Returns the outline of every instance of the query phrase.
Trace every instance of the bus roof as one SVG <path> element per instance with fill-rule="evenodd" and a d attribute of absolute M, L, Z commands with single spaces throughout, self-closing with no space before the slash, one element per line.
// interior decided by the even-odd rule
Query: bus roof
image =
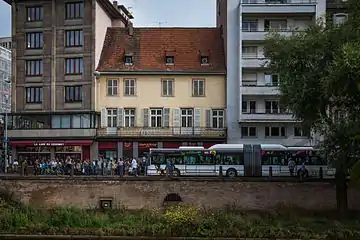
<path fill-rule="evenodd" d="M 212 150 L 233 150 L 231 149 L 238 150 L 243 150 L 244 145 L 242 144 L 216 144 L 207 149 Z"/>
<path fill-rule="evenodd" d="M 179 149 L 184 150 L 201 150 L 206 149 L 204 147 L 200 146 L 180 146 Z"/>
<path fill-rule="evenodd" d="M 301 150 L 306 151 L 310 151 L 315 150 L 313 147 L 305 146 L 301 147 L 287 147 L 288 150 L 293 151 L 297 151 Z"/>
<path fill-rule="evenodd" d="M 280 144 L 260 144 L 261 149 L 264 150 L 286 150 L 288 149 L 284 146 Z"/>

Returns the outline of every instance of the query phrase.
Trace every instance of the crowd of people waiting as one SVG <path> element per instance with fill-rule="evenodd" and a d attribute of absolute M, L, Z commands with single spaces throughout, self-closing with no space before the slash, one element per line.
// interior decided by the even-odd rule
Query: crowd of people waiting
<path fill-rule="evenodd" d="M 40 160 L 36 159 L 32 161 L 26 159 L 21 161 L 15 160 L 6 165 L 5 161 L 1 161 L 1 171 L 11 173 L 19 173 L 22 168 L 25 175 L 31 174 L 38 175 L 72 175 L 70 174 L 79 175 L 117 175 L 121 177 L 129 175 L 137 176 L 146 174 L 146 158 L 130 159 L 131 158 L 120 159 L 107 159 L 101 158 L 92 161 L 88 159 L 84 160 L 74 159 L 67 157 L 65 160 L 61 159 L 46 160 L 44 159 Z"/>

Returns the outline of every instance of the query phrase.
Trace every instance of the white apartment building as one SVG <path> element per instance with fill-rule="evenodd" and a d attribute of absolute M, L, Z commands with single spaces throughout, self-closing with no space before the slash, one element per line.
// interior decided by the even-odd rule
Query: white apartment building
<path fill-rule="evenodd" d="M 269 31 L 278 31 L 282 34 L 288 35 L 295 31 L 302 31 L 315 22 L 319 17 L 324 17 L 326 10 L 326 0 L 217 0 L 217 25 L 223 28 L 224 44 L 226 50 L 227 76 L 227 109 L 228 143 L 237 143 L 258 144 L 262 143 L 281 144 L 289 146 L 299 146 L 314 145 L 315 141 L 306 130 L 301 129 L 299 124 L 290 112 L 282 108 L 279 102 L 279 94 L 278 85 L 281 81 L 278 75 L 266 66 L 263 51 L 264 40 Z"/>
<path fill-rule="evenodd" d="M 12 62 L 11 55 L 11 50 L 8 49 L 4 47 L 0 46 L 0 113 L 10 112 L 11 110 L 11 60 Z"/>

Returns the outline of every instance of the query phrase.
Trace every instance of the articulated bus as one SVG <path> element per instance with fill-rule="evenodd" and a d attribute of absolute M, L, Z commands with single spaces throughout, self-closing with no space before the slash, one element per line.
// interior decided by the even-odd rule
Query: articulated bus
<path fill-rule="evenodd" d="M 334 175 L 333 169 L 329 168 L 325 158 L 320 156 L 319 152 L 315 149 L 311 147 L 288 147 L 278 144 L 262 144 L 258 145 L 236 144 L 217 144 L 207 149 L 200 147 L 184 147 L 168 149 L 162 148 L 150 149 L 147 174 L 150 175 L 159 175 L 154 164 L 160 165 L 160 168 L 164 169 L 167 161 L 172 160 L 175 166 L 173 174 L 176 176 L 213 176 L 218 175 L 221 167 L 223 175 L 231 177 L 242 176 L 268 176 L 270 167 L 272 168 L 273 176 L 289 176 L 290 174 L 288 166 L 288 162 L 291 157 L 296 164 L 295 174 L 299 174 L 301 164 L 304 162 L 307 171 L 306 175 L 313 177 L 318 176 L 320 167 L 324 169 L 324 175 Z"/>

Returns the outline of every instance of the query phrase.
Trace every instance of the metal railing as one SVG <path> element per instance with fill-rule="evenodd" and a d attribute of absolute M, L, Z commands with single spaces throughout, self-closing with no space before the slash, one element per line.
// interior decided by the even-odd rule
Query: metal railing
<path fill-rule="evenodd" d="M 299 5 L 301 4 L 306 5 L 311 4 L 315 4 L 318 2 L 315 0 L 242 0 L 242 4 L 282 4 Z"/>
<path fill-rule="evenodd" d="M 170 127 L 166 128 L 136 127 L 128 127 L 130 128 L 121 127 L 119 128 L 115 127 L 113 128 L 101 128 L 97 130 L 97 136 L 101 137 L 104 136 L 108 136 L 131 137 L 193 137 L 197 137 L 226 138 L 226 128 L 215 128 L 193 127 Z"/>
<path fill-rule="evenodd" d="M 251 109 L 248 111 L 242 111 L 242 114 L 263 114 L 280 115 L 292 115 L 292 113 L 290 111 L 281 109 Z"/>

